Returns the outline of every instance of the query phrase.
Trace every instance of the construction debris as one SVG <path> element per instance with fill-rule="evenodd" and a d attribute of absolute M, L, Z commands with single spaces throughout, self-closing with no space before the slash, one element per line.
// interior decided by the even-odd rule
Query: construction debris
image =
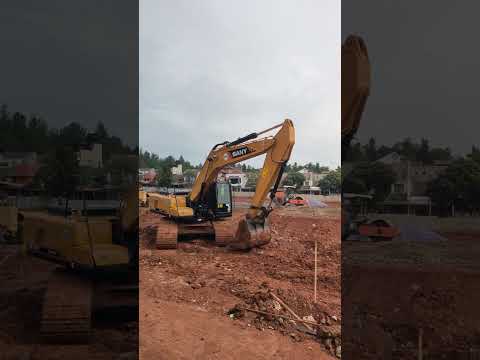
<path fill-rule="evenodd" d="M 193 329 L 205 339 L 215 337 L 215 343 L 226 344 L 234 335 L 237 348 L 244 346 L 259 353 L 266 351 L 262 341 L 257 341 L 256 330 L 276 343 L 275 347 L 291 346 L 290 350 L 297 353 L 305 351 L 305 356 L 323 358 L 327 354 L 334 357 L 341 352 L 340 283 L 340 202 L 330 203 L 328 208 L 297 207 L 276 209 L 270 216 L 271 221 L 272 241 L 260 251 L 245 253 L 231 252 L 200 238 L 181 243 L 175 252 L 159 252 L 152 249 L 151 238 L 156 219 L 156 214 L 146 214 L 141 217 L 140 285 L 141 297 L 156 307 L 141 306 L 140 318 L 151 319 L 148 335 L 141 334 L 142 339 L 153 344 L 160 336 L 165 343 L 177 343 L 174 334 L 167 329 L 177 326 Z M 199 329 L 198 317 L 219 317 L 230 326 L 225 334 Z M 313 303 L 314 255 L 314 240 L 318 235 L 318 303 Z M 181 312 L 162 312 L 162 323 L 155 322 L 151 313 L 157 311 L 160 304 L 172 304 L 172 308 L 186 309 Z M 234 211 L 233 217 L 242 217 L 246 211 L 242 208 Z M 185 316 L 184 312 L 191 308 L 196 316 Z M 312 229 L 312 224 L 318 225 L 315 233 L 304 231 Z M 222 350 L 210 356 L 222 357 Z M 285 336 L 293 341 L 285 343 Z"/>

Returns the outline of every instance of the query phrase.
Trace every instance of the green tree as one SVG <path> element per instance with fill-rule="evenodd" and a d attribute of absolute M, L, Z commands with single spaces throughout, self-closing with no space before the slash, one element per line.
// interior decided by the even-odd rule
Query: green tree
<path fill-rule="evenodd" d="M 326 191 L 330 193 L 332 192 L 335 193 L 339 193 L 341 189 L 341 169 L 339 166 L 336 170 L 332 170 L 330 171 L 319 181 L 318 185 L 324 193 Z"/>
<path fill-rule="evenodd" d="M 100 121 L 97 125 L 96 128 L 95 133 L 97 137 L 100 141 L 105 141 L 103 140 L 108 139 L 109 136 L 104 124 Z"/>
<path fill-rule="evenodd" d="M 414 161 L 416 160 L 417 150 L 418 146 L 414 143 L 412 141 L 410 138 L 405 138 L 404 140 L 399 143 L 395 144 L 392 150 L 395 151 L 401 155 L 405 158 L 409 160 Z"/>
<path fill-rule="evenodd" d="M 468 158 L 480 164 L 480 150 L 478 147 L 474 146 L 472 146 L 472 148 L 471 153 L 467 155 Z"/>
<path fill-rule="evenodd" d="M 345 151 L 342 150 L 342 161 L 349 162 L 355 162 L 364 161 L 366 160 L 366 156 L 364 153 L 362 145 L 358 142 L 355 142 Z"/>
<path fill-rule="evenodd" d="M 171 172 L 171 168 L 169 167 L 164 166 L 157 169 L 157 185 L 161 187 L 168 187 L 172 186 L 173 180 L 173 176 Z"/>
<path fill-rule="evenodd" d="M 373 161 L 377 160 L 377 150 L 376 143 L 374 138 L 370 138 L 369 142 L 364 146 L 366 156 L 369 161 Z"/>
<path fill-rule="evenodd" d="M 283 185 L 291 186 L 295 186 L 297 189 L 299 188 L 304 184 L 305 180 L 305 176 L 302 174 L 298 172 L 291 172 L 289 173 L 288 173 L 283 183 Z"/>
<path fill-rule="evenodd" d="M 392 168 L 388 165 L 378 162 L 364 162 L 357 165 L 344 180 L 344 192 L 356 192 L 349 188 L 349 186 L 364 187 L 364 192 L 368 192 L 373 194 L 374 201 L 382 201 L 390 194 L 391 186 L 394 183 L 396 176 Z"/>
<path fill-rule="evenodd" d="M 464 159 L 459 159 L 453 162 L 447 169 L 444 174 L 441 175 L 428 184 L 427 193 L 435 204 L 440 208 L 443 214 L 448 214 L 450 206 L 455 204 L 455 207 L 472 213 L 480 209 L 480 164 L 469 158 Z"/>
<path fill-rule="evenodd" d="M 88 131 L 79 124 L 75 122 L 73 122 L 61 129 L 59 133 L 59 141 L 60 145 L 72 146 L 76 146 L 80 144 L 85 143 L 87 132 Z"/>
<path fill-rule="evenodd" d="M 73 148 L 65 146 L 66 147 L 57 148 L 48 155 L 47 159 L 47 163 L 36 175 L 34 182 L 35 184 L 43 186 L 49 195 L 54 196 L 60 196 L 64 197 L 72 194 L 80 183 L 80 176 L 77 156 Z"/>
<path fill-rule="evenodd" d="M 421 162 L 425 164 L 431 164 L 433 161 L 430 150 L 429 141 L 426 139 L 422 138 L 421 141 L 419 148 L 417 153 L 416 160 Z"/>
<path fill-rule="evenodd" d="M 441 176 L 432 181 L 428 186 L 427 190 L 427 194 L 431 199 L 434 204 L 439 208 L 441 215 L 445 215 L 449 214 L 451 208 L 457 196 L 455 183 L 451 181 L 448 177 Z"/>
<path fill-rule="evenodd" d="M 361 179 L 349 176 L 347 176 L 343 182 L 342 185 L 342 192 L 345 193 L 364 194 L 368 192 L 368 189 L 364 181 Z"/>

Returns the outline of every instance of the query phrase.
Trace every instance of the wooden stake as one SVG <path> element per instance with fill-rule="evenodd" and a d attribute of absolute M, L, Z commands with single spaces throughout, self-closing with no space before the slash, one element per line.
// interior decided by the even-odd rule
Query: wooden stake
<path fill-rule="evenodd" d="M 418 338 L 418 360 L 423 360 L 423 328 L 421 328 L 419 329 Z"/>
<path fill-rule="evenodd" d="M 317 247 L 318 249 L 317 239 L 315 239 L 315 244 L 314 263 L 314 302 L 317 303 Z"/>

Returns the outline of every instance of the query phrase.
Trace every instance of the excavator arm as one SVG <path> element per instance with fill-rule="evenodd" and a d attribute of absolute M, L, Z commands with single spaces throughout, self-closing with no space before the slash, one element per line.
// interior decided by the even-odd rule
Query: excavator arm
<path fill-rule="evenodd" d="M 227 166 L 234 164 L 265 154 L 267 154 L 257 182 L 255 194 L 252 199 L 250 208 L 245 219 L 240 222 L 233 242 L 230 248 L 245 249 L 266 244 L 270 241 L 270 233 L 268 228 L 267 217 L 271 209 L 266 209 L 263 205 L 269 191 L 272 200 L 279 183 L 285 166 L 290 157 L 295 140 L 295 132 L 292 120 L 287 119 L 282 123 L 258 133 L 253 133 L 231 142 L 226 142 L 215 145 L 209 154 L 192 188 L 189 199 L 194 208 L 196 204 L 204 202 L 210 187 L 214 185 L 220 170 Z M 277 128 L 281 129 L 272 137 L 259 138 L 259 136 Z"/>
<path fill-rule="evenodd" d="M 349 35 L 342 46 L 342 63 L 341 74 L 342 78 L 341 91 L 341 128 L 342 152 L 344 155 L 349 148 L 351 140 L 359 128 L 360 122 L 370 90 L 370 64 L 366 46 L 362 38 L 354 35 Z"/>

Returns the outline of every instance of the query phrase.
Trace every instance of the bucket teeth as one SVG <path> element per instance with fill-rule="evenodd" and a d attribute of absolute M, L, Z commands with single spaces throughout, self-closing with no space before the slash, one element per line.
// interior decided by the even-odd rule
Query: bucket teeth
<path fill-rule="evenodd" d="M 238 225 L 237 231 L 233 240 L 228 246 L 229 249 L 236 250 L 249 250 L 255 247 L 260 247 L 265 245 L 269 243 L 271 239 L 271 234 L 268 220 L 266 218 L 263 224 L 258 224 L 246 219 L 242 219 Z"/>

